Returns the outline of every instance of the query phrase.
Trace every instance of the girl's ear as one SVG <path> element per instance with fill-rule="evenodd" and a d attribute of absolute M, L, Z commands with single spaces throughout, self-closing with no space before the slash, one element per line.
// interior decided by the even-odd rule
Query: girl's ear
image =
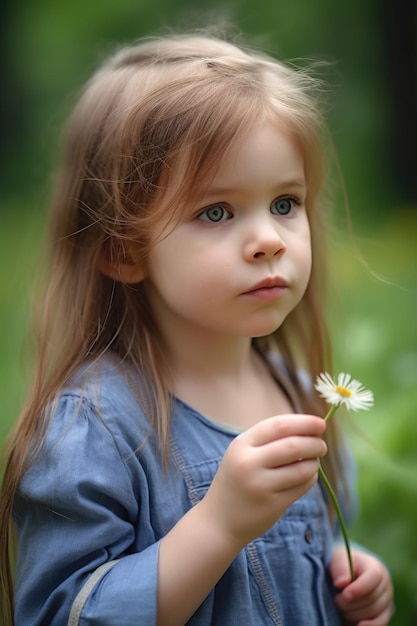
<path fill-rule="evenodd" d="M 103 247 L 97 262 L 97 269 L 106 276 L 116 281 L 130 284 L 139 283 L 147 276 L 143 264 L 135 262 L 131 255 L 124 249 L 116 254 L 110 241 L 107 241 Z"/>

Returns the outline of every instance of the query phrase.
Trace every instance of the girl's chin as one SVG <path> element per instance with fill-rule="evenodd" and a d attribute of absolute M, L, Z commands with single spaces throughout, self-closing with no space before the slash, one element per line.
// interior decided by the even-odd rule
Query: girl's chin
<path fill-rule="evenodd" d="M 249 328 L 247 333 L 245 332 L 245 336 L 256 338 L 266 337 L 266 336 L 270 335 L 279 329 L 282 324 L 284 320 L 280 319 L 281 320 L 275 320 L 268 323 L 254 324 Z"/>

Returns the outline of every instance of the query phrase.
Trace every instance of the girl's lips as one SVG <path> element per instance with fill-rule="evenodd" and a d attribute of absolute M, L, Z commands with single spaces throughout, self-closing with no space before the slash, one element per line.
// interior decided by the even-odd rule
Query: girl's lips
<path fill-rule="evenodd" d="M 259 297 L 263 298 L 272 299 L 280 296 L 288 286 L 288 283 L 281 277 L 271 277 L 263 280 L 241 294 L 246 295 Z"/>

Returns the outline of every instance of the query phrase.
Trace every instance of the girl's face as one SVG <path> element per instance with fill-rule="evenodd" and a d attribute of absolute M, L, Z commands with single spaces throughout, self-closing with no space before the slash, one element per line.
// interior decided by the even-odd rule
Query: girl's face
<path fill-rule="evenodd" d="M 312 262 L 309 224 L 305 206 L 306 186 L 303 157 L 298 145 L 292 137 L 271 122 L 263 121 L 243 135 L 223 159 L 208 191 L 201 197 L 197 211 L 194 201 L 173 230 L 161 230 L 149 258 L 146 282 L 152 307 L 162 331 L 172 337 L 184 337 L 184 333 L 202 334 L 207 338 L 231 336 L 254 337 L 268 335 L 277 329 L 302 298 L 309 280 Z"/>

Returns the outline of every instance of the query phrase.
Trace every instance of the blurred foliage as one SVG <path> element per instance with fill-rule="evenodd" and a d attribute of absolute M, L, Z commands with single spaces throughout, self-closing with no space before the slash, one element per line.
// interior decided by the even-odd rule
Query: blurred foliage
<path fill-rule="evenodd" d="M 224 21 L 234 24 L 246 35 L 249 42 L 263 47 L 285 59 L 309 58 L 320 59 L 329 64 L 324 76 L 332 85 L 333 96 L 329 103 L 331 124 L 349 189 L 360 190 L 355 195 L 355 213 L 373 213 L 387 207 L 387 195 L 395 193 L 395 182 L 387 168 L 388 114 L 385 67 L 381 62 L 383 55 L 382 10 L 385 0 L 352 0 L 348 3 L 335 3 L 330 0 L 279 2 L 268 0 L 218 0 L 210 3 L 210 9 L 195 0 L 119 0 L 116 7 L 112 0 L 92 0 L 87 4 L 81 0 L 74 0 L 70 3 L 55 3 L 50 0 L 20 0 L 19 4 L 5 0 L 2 4 L 2 76 L 4 85 L 2 142 L 3 189 L 11 193 L 37 189 L 54 160 L 57 133 L 79 87 L 103 56 L 117 44 L 135 39 L 145 34 L 187 29 Z"/>
<path fill-rule="evenodd" d="M 334 239 L 332 265 L 336 287 L 331 299 L 337 368 L 346 371 L 375 391 L 376 407 L 366 416 L 349 416 L 348 431 L 359 466 L 359 487 L 362 499 L 362 514 L 353 531 L 355 538 L 383 556 L 394 574 L 397 613 L 391 624 L 410 626 L 417 623 L 417 512 L 414 505 L 417 488 L 417 421 L 417 333 L 415 329 L 417 258 L 415 239 L 417 227 L 417 198 L 412 204 L 393 168 L 390 88 L 385 63 L 384 13 L 391 0 L 352 0 L 348 3 L 336 3 L 331 0 L 294 0 L 290 2 L 267 0 L 215 0 L 209 8 L 195 0 L 96 0 L 59 3 L 48 0 L 4 0 L 0 9 L 0 78 L 3 86 L 0 102 L 1 143 L 0 244 L 0 378 L 2 403 L 0 421 L 0 441 L 6 434 L 21 407 L 30 370 L 28 331 L 30 291 L 45 220 L 50 174 L 57 159 L 59 132 L 83 81 L 114 46 L 144 35 L 180 31 L 226 22 L 245 34 L 244 39 L 285 59 L 316 59 L 324 61 L 319 73 L 330 85 L 327 97 L 328 117 L 348 193 L 359 249 L 373 270 L 369 272 L 355 252 L 344 222 L 343 193 L 335 192 L 340 235 Z M 383 280 L 374 279 L 372 272 L 382 275 Z"/>
<path fill-rule="evenodd" d="M 349 237 L 340 237 L 333 242 L 333 279 L 335 286 L 331 295 L 332 327 L 336 350 L 336 371 L 347 371 L 375 393 L 375 407 L 368 413 L 351 413 L 345 417 L 345 425 L 358 466 L 358 482 L 361 504 L 360 515 L 351 532 L 353 538 L 381 556 L 391 569 L 395 585 L 397 613 L 391 623 L 400 626 L 411 626 L 417 623 L 417 541 L 415 534 L 417 515 L 415 504 L 417 493 L 417 348 L 417 333 L 415 329 L 415 313 L 417 302 L 417 257 L 415 245 L 415 235 L 417 231 L 417 211 L 399 211 L 393 206 L 392 214 L 374 228 L 372 234 L 356 238 L 357 251 L 349 243 Z"/>

